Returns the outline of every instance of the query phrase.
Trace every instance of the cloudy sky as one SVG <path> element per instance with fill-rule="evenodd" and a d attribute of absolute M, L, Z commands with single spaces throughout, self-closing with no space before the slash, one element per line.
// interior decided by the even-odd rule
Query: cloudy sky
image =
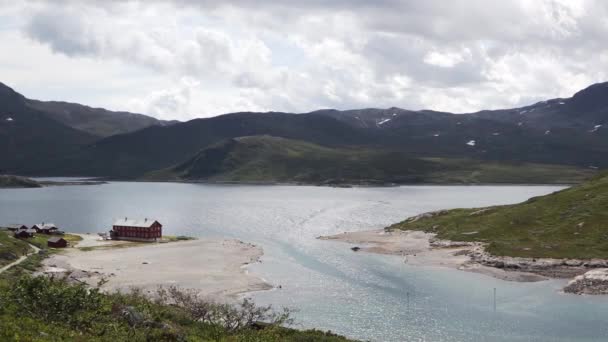
<path fill-rule="evenodd" d="M 243 110 L 304 112 L 323 108 L 400 107 L 410 109 L 431 109 L 461 112 L 517 106 L 555 97 L 566 97 L 589 84 L 608 80 L 608 1 L 542 0 L 457 0 L 445 1 L 375 0 L 343 0 L 271 1 L 263 0 L 85 1 L 28 1 L 0 0 L 0 80 L 31 98 L 70 101 L 117 110 L 135 111 L 166 119 L 184 120 Z"/>

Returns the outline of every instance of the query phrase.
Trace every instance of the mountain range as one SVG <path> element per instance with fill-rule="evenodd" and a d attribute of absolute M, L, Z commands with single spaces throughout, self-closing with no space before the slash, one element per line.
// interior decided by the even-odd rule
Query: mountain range
<path fill-rule="evenodd" d="M 398 108 L 349 110 L 343 111 L 329 109 L 300 114 L 276 112 L 258 113 L 246 112 L 234 113 L 184 122 L 162 121 L 140 114 L 110 111 L 69 103 L 31 100 L 0 83 L 0 151 L 0 172 L 32 175 L 93 176 L 124 179 L 148 177 L 152 174 L 169 174 L 166 170 L 177 169 L 195 160 L 208 160 L 210 149 L 261 144 L 259 139 L 236 139 L 244 137 L 264 136 L 264 154 L 250 156 L 261 150 L 247 146 L 248 158 L 236 158 L 243 164 L 259 157 L 271 166 L 273 158 L 268 159 L 268 150 L 287 143 L 297 150 L 307 146 L 306 153 L 290 155 L 288 159 L 277 149 L 282 164 L 305 169 L 312 165 L 311 150 L 320 149 L 342 161 L 354 150 L 364 151 L 366 169 L 361 171 L 361 178 L 374 174 L 380 168 L 405 182 L 420 178 L 402 168 L 402 160 L 410 165 L 429 166 L 429 159 L 475 161 L 508 165 L 547 164 L 565 165 L 572 168 L 591 169 L 608 168 L 608 83 L 599 83 L 580 91 L 570 98 L 553 99 L 518 108 L 458 114 L 425 110 L 413 111 Z M 384 166 L 378 166 L 390 154 L 395 162 Z M 303 177 L 301 172 L 289 172 L 280 177 Z M 332 170 L 321 177 L 340 176 Z M 227 161 L 222 161 L 220 169 L 227 172 Z M 285 138 L 280 144 L 268 137 Z M 245 165 L 233 165 L 232 171 L 242 169 Z M 360 168 L 349 162 L 343 165 Z M 227 175 L 211 177 L 229 179 Z M 337 170 L 335 164 L 328 169 Z"/>

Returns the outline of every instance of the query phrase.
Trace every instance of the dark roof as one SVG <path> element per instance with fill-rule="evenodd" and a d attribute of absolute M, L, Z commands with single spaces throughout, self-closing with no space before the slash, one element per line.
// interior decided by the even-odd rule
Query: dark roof
<path fill-rule="evenodd" d="M 116 220 L 113 225 L 114 226 L 126 226 L 131 227 L 146 228 L 150 228 L 154 223 L 158 223 L 160 224 L 157 220 L 151 219 L 129 219 L 125 217 L 124 219 Z"/>
<path fill-rule="evenodd" d="M 56 225 L 52 223 L 39 223 L 41 224 L 37 224 L 33 226 L 36 227 L 40 229 L 57 229 Z"/>
<path fill-rule="evenodd" d="M 6 227 L 4 228 L 9 228 L 18 229 L 22 227 L 26 227 L 26 228 L 28 227 L 22 224 L 9 224 L 4 226 Z"/>
<path fill-rule="evenodd" d="M 49 237 L 48 242 L 55 243 L 60 241 L 63 240 L 67 242 L 66 240 L 60 237 L 52 237 L 54 238 L 50 238 Z"/>

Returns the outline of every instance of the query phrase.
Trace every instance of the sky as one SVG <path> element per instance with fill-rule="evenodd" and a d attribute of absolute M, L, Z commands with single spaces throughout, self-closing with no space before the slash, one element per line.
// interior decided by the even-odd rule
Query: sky
<path fill-rule="evenodd" d="M 0 80 L 29 98 L 76 102 L 92 106 L 143 113 L 162 119 L 186 120 L 239 111 L 281 111 L 301 113 L 324 108 L 349 109 L 376 107 L 383 108 L 430 109 L 460 113 L 521 106 L 550 98 L 567 97 L 592 83 L 608 81 L 608 1 L 600 0 L 415 0 L 322 0 L 292 1 L 242 0 L 104 1 L 82 0 L 28 1 L 0 0 Z"/>

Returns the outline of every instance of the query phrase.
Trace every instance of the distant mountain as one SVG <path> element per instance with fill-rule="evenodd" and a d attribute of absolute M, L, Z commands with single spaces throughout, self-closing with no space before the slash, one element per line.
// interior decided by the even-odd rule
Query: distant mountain
<path fill-rule="evenodd" d="M 163 126 L 176 123 L 178 121 L 163 121 L 146 115 L 127 112 L 115 112 L 100 108 L 92 108 L 87 106 L 74 103 L 51 101 L 41 101 L 28 99 L 27 104 L 31 107 L 40 111 L 46 114 L 50 117 L 66 125 L 79 130 L 84 131 L 99 137 L 107 137 L 112 135 L 128 133 L 148 127 L 153 126 Z"/>
<path fill-rule="evenodd" d="M 51 126 L 66 133 L 50 135 L 32 134 L 16 135 L 26 140 L 18 143 L 13 138 L 12 148 L 32 152 L 21 156 L 6 157 L 0 168 L 29 174 L 101 176 L 115 178 L 136 178 L 151 171 L 171 168 L 191 158 L 202 150 L 226 140 L 240 137 L 264 135 L 301 141 L 332 149 L 363 149 L 378 152 L 393 151 L 409 158 L 428 158 L 477 160 L 500 163 L 540 163 L 569 165 L 594 169 L 608 167 L 608 84 L 597 84 L 581 91 L 570 98 L 549 100 L 521 108 L 487 111 L 465 114 L 429 111 L 413 111 L 396 108 L 348 110 L 323 110 L 302 114 L 273 112 L 263 113 L 240 112 L 169 125 L 144 116 L 113 112 L 72 104 L 28 100 L 6 87 L 14 96 L 11 101 L 19 104 L 18 114 L 29 113 L 40 120 L 52 120 Z M 10 111 L 0 112 L 3 127 L 16 122 L 8 120 Z M 51 145 L 63 143 L 62 148 L 49 149 L 42 138 L 51 140 Z M 3 136 L 0 125 L 0 144 L 10 140 Z M 35 124 L 36 129 L 44 130 L 45 125 Z"/>
<path fill-rule="evenodd" d="M 83 148 L 77 153 L 65 158 L 52 170 L 54 174 L 104 176 L 119 178 L 133 178 L 153 170 L 163 169 L 184 161 L 202 149 L 225 139 L 256 135 L 269 135 L 306 141 L 328 146 L 353 146 L 373 143 L 374 139 L 371 135 L 342 123 L 332 118 L 320 115 L 303 115 L 269 112 L 271 113 L 234 113 L 206 119 L 197 119 L 165 127 L 150 127 L 133 133 L 109 137 Z"/>
<path fill-rule="evenodd" d="M 147 173 L 143 178 L 147 180 L 229 182 L 281 182 L 334 185 L 347 184 L 393 184 L 416 183 L 530 183 L 536 182 L 553 183 L 578 182 L 591 175 L 591 171 L 568 167 L 522 163 L 518 164 L 482 162 L 464 159 L 414 158 L 403 152 L 365 148 L 331 148 L 296 140 L 266 136 L 251 136 L 227 139 L 204 149 L 179 165 L 162 170 Z"/>
<path fill-rule="evenodd" d="M 548 100 L 529 106 L 513 109 L 486 111 L 467 114 L 455 114 L 425 110 L 421 111 L 411 111 L 397 108 L 349 110 L 345 111 L 329 110 L 316 111 L 315 114 L 326 115 L 380 137 L 383 144 L 398 147 L 405 151 L 418 155 L 458 156 L 494 160 L 505 160 L 568 164 L 585 166 L 608 167 L 608 87 L 608 83 L 600 83 L 576 93 L 572 98 Z"/>
<path fill-rule="evenodd" d="M 46 116 L 67 126 L 90 134 L 97 137 L 107 137 L 112 135 L 128 133 L 151 126 L 164 126 L 176 123 L 177 121 L 163 121 L 146 115 L 127 112 L 117 112 L 111 111 L 101 108 L 94 108 L 79 104 L 56 101 L 42 101 L 29 99 L 18 93 L 3 83 L 0 83 L 0 91 L 7 93 L 11 93 L 21 98 L 24 104 L 37 112 L 45 114 Z M 5 106 L 5 114 L 0 111 L 0 115 L 11 116 L 6 111 L 8 103 L 0 101 L 0 108 Z"/>
<path fill-rule="evenodd" d="M 44 174 L 57 158 L 74 153 L 81 147 L 96 140 L 96 137 L 88 133 L 69 127 L 50 118 L 46 114 L 31 107 L 27 104 L 27 99 L 8 87 L 0 85 L 0 173 L 16 173 L 25 171 Z"/>

